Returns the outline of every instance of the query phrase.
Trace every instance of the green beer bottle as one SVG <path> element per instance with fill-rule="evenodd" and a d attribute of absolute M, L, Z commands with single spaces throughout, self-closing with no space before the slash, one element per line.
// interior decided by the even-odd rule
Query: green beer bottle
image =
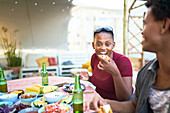
<path fill-rule="evenodd" d="M 43 63 L 42 68 L 41 74 L 42 78 L 42 86 L 47 86 L 48 84 L 48 72 L 47 72 L 45 63 Z"/>
<path fill-rule="evenodd" d="M 79 74 L 75 74 L 75 81 L 73 93 L 73 109 L 74 113 L 83 113 L 83 90 L 81 89 L 80 80 L 80 75 Z"/>
<path fill-rule="evenodd" d="M 0 92 L 5 93 L 9 92 L 8 91 L 7 86 L 7 80 L 6 79 L 2 68 L 0 68 Z"/>

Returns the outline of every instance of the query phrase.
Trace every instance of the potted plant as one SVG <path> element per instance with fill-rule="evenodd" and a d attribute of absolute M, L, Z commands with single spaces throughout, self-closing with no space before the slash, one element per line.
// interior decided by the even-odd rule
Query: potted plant
<path fill-rule="evenodd" d="M 4 27 L 1 28 L 0 37 L 1 44 L 3 51 L 4 49 L 4 54 L 6 58 L 7 62 L 7 68 L 11 70 L 13 70 L 14 73 L 19 74 L 19 71 L 21 67 L 22 63 L 21 50 L 21 43 L 19 43 L 20 48 L 18 49 L 17 50 L 16 36 L 16 32 L 18 32 L 18 30 L 13 31 L 15 32 L 9 33 L 8 34 L 8 29 Z"/>

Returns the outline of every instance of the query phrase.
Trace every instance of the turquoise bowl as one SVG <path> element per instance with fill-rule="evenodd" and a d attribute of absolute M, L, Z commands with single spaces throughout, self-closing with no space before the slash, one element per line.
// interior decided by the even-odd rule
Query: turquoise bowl
<path fill-rule="evenodd" d="M 5 95 L 1 95 L 0 98 L 0 102 L 6 101 L 13 102 L 13 103 L 17 101 L 18 94 L 3 94 Z"/>
<path fill-rule="evenodd" d="M 36 95 L 34 98 L 24 99 L 21 98 L 21 94 L 19 98 L 21 101 L 22 102 L 30 102 L 30 103 L 37 99 L 38 94 L 37 93 L 25 93 L 22 95 L 26 95 L 30 96 L 32 94 L 32 95 Z"/>

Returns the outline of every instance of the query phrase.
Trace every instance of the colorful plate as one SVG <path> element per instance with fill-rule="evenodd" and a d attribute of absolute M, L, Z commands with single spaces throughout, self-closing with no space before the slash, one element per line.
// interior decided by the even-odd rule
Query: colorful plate
<path fill-rule="evenodd" d="M 69 109 L 70 110 L 65 113 L 70 113 L 72 109 L 70 105 L 63 103 L 59 103 L 59 105 L 63 105 L 69 108 Z M 44 111 L 44 107 L 41 107 L 38 111 L 38 113 L 42 113 Z M 50 106 L 56 104 L 57 103 L 52 104 L 45 105 L 49 107 L 47 108 L 50 108 Z M 54 106 L 53 107 L 54 109 Z M 62 107 L 63 109 L 63 106 Z"/>
<path fill-rule="evenodd" d="M 72 93 L 72 89 L 74 88 L 74 83 L 69 83 L 71 84 L 67 84 L 63 85 L 63 90 L 67 92 Z M 87 88 L 86 87 L 85 85 L 81 83 L 81 87 L 83 91 Z"/>

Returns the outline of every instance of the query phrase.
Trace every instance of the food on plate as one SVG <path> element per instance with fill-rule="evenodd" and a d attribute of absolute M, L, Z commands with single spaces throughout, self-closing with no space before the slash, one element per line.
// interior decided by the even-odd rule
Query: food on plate
<path fill-rule="evenodd" d="M 18 95 L 19 94 L 5 94 L 1 96 L 0 97 L 0 102 L 5 101 L 12 101 L 13 103 L 17 101 Z"/>
<path fill-rule="evenodd" d="M 40 94 L 40 89 L 35 87 L 29 87 L 31 88 L 26 88 L 26 89 L 25 93 L 29 93 L 34 92 L 38 94 Z"/>
<path fill-rule="evenodd" d="M 11 98 L 16 96 L 16 94 L 8 94 L 0 96 L 0 99 L 3 98 L 1 99 L 6 98 Z"/>
<path fill-rule="evenodd" d="M 19 94 L 25 92 L 22 90 L 16 90 L 18 91 L 12 91 L 8 93 L 10 94 L 14 94 L 12 93 Z"/>
<path fill-rule="evenodd" d="M 24 99 L 28 99 L 36 97 L 37 96 L 32 94 L 30 95 L 24 94 L 26 95 L 21 94 L 21 98 Z"/>
<path fill-rule="evenodd" d="M 58 89 L 58 86 L 45 86 L 43 89 L 43 91 L 45 94 L 56 90 Z"/>
<path fill-rule="evenodd" d="M 16 111 L 13 113 L 18 113 L 20 110 L 31 107 L 30 105 L 22 104 L 24 103 L 20 103 L 18 104 L 13 106 L 14 109 L 15 107 Z"/>
<path fill-rule="evenodd" d="M 7 105 L 3 105 L 5 106 L 0 107 L 0 113 L 8 113 L 12 112 L 14 108 L 11 108 Z"/>
<path fill-rule="evenodd" d="M 2 110 L 2 113 L 17 113 L 21 110 L 32 106 L 28 105 L 26 105 L 22 103 L 18 103 L 20 104 L 15 105 L 11 107 L 10 107 L 7 105 L 0 107 L 0 113 L 1 113 Z"/>
<path fill-rule="evenodd" d="M 26 93 L 34 92 L 38 94 L 39 96 L 39 94 L 43 94 L 44 92 L 44 94 L 54 91 L 58 89 L 58 86 L 41 86 L 37 84 L 33 85 L 32 87 L 26 88 Z"/>
<path fill-rule="evenodd" d="M 41 101 L 45 101 L 44 102 L 46 101 L 45 97 L 41 97 Z"/>
<path fill-rule="evenodd" d="M 47 101 L 47 102 L 51 103 L 60 101 L 63 97 L 64 96 L 62 92 L 53 92 L 45 94 L 45 96 L 44 96 Z"/>
<path fill-rule="evenodd" d="M 64 84 L 63 86 L 63 90 L 67 92 L 72 93 L 72 91 L 74 88 L 74 83 L 70 83 L 68 84 Z M 85 85 L 81 83 L 81 87 L 83 91 L 87 88 L 86 87 Z"/>
<path fill-rule="evenodd" d="M 109 104 L 103 106 L 101 106 L 97 109 L 97 113 L 112 113 L 112 112 L 111 108 Z"/>
<path fill-rule="evenodd" d="M 69 87 L 69 90 L 72 91 L 74 90 L 74 85 L 73 85 Z"/>
<path fill-rule="evenodd" d="M 36 99 L 33 103 L 34 106 L 39 108 L 43 106 L 44 105 L 43 101 L 37 100 Z M 47 105 L 47 102 L 45 102 L 45 105 Z"/>
<path fill-rule="evenodd" d="M 63 104 L 56 103 L 49 105 L 45 106 L 45 108 L 43 108 L 47 111 L 45 112 L 41 112 L 44 113 L 68 113 L 66 112 L 70 111 L 71 107 L 70 108 L 67 104 Z"/>
<path fill-rule="evenodd" d="M 106 55 L 98 55 L 99 57 L 106 60 L 107 61 L 109 61 L 109 57 Z"/>
<path fill-rule="evenodd" d="M 71 103 L 72 99 L 72 94 L 71 96 L 67 96 L 61 99 L 60 103 L 64 103 L 68 104 Z"/>

